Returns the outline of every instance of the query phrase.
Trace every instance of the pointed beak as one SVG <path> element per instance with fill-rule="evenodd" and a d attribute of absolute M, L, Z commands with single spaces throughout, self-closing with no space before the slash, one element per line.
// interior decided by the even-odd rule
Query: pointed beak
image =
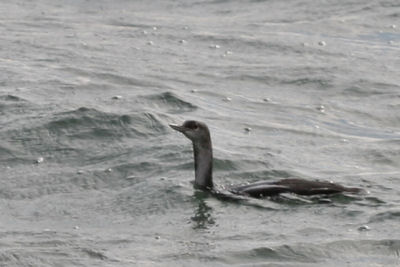
<path fill-rule="evenodd" d="M 173 129 L 182 133 L 186 130 L 186 128 L 182 126 L 178 125 L 170 124 L 168 125 Z"/>

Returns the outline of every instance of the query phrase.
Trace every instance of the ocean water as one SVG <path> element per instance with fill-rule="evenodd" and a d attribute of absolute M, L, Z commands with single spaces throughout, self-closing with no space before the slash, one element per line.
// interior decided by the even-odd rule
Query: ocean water
<path fill-rule="evenodd" d="M 245 0 L 171 1 L 18 0 L 0 2 L 0 266 L 400 266 L 400 4 L 397 0 L 377 1 Z M 227 199 L 193 188 L 194 175 L 192 149 L 190 141 L 168 127 L 168 123 L 180 123 L 188 119 L 201 120 L 209 125 L 214 145 L 214 180 L 221 191 L 226 185 L 291 177 L 326 180 L 363 188 L 367 194 L 303 197 L 288 194 L 268 199 Z"/>

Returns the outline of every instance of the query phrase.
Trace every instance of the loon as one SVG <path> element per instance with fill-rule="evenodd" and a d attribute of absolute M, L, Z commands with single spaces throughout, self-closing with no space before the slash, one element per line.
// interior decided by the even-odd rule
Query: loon
<path fill-rule="evenodd" d="M 231 187 L 227 190 L 234 194 L 258 198 L 278 195 L 282 193 L 291 193 L 308 196 L 322 194 L 351 193 L 358 193 L 363 190 L 359 188 L 347 187 L 330 182 L 320 181 L 312 181 L 295 178 L 288 178 L 275 181 L 264 181 Z M 213 160 L 212 145 L 210 132 L 206 124 L 202 122 L 192 120 L 188 120 L 181 125 L 176 125 L 170 124 L 171 128 L 181 133 L 192 141 L 194 154 L 195 179 L 194 183 L 196 187 L 205 190 L 213 190 L 214 187 L 212 175 Z"/>

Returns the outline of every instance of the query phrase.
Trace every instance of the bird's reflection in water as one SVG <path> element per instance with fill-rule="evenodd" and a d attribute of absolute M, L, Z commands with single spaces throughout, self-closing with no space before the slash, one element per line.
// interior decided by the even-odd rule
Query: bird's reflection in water
<path fill-rule="evenodd" d="M 193 198 L 195 204 L 196 202 L 196 207 L 194 211 L 194 215 L 191 218 L 193 224 L 193 228 L 196 229 L 207 229 L 211 226 L 215 224 L 215 219 L 212 214 L 213 210 L 212 208 L 207 205 L 206 200 L 210 195 L 210 193 L 208 192 L 196 190 L 194 193 Z"/>

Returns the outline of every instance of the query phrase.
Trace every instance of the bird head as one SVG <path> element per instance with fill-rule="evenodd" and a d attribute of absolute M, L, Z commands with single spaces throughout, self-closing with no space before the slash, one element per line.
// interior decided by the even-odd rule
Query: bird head
<path fill-rule="evenodd" d="M 170 127 L 175 130 L 182 133 L 183 134 L 194 143 L 209 139 L 210 137 L 209 129 L 208 129 L 207 125 L 201 122 L 192 120 L 187 120 L 189 121 L 185 121 L 182 125 L 176 125 L 170 124 Z"/>

